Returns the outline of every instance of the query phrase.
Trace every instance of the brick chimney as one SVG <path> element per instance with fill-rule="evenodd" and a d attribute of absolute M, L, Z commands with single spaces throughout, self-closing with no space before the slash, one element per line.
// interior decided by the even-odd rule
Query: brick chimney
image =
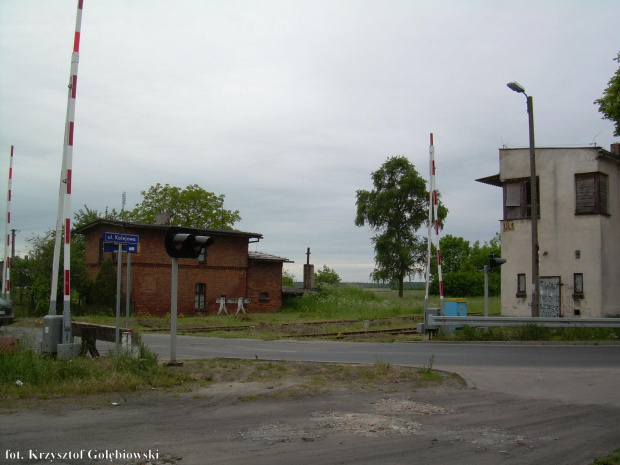
<path fill-rule="evenodd" d="M 612 143 L 610 147 L 610 152 L 611 152 L 616 155 L 620 156 L 620 143 Z"/>

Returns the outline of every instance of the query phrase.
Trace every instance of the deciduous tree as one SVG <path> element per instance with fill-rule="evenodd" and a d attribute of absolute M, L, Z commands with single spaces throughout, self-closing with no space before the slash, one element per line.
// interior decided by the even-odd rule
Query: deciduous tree
<path fill-rule="evenodd" d="M 223 209 L 225 195 L 216 196 L 213 192 L 208 192 L 196 184 L 188 186 L 184 189 L 173 187 L 168 184 L 162 185 L 158 183 L 147 191 L 140 191 L 144 199 L 128 214 L 128 220 L 143 223 L 155 223 L 157 214 L 164 212 L 171 214 L 171 224 L 176 226 L 221 229 L 232 229 L 235 223 L 241 220 L 238 209 L 234 211 Z"/>
<path fill-rule="evenodd" d="M 620 136 L 620 66 L 608 83 L 608 87 L 604 90 L 603 97 L 593 102 L 599 106 L 599 112 L 603 114 L 603 119 L 608 119 L 614 122 L 615 126 L 614 136 Z M 620 64 L 620 51 L 614 60 Z"/>
<path fill-rule="evenodd" d="M 358 226 L 368 225 L 377 233 L 372 239 L 375 251 L 375 269 L 371 275 L 372 281 L 398 283 L 399 297 L 403 296 L 405 278 L 423 269 L 426 258 L 426 241 L 415 234 L 419 228 L 428 221 L 429 193 L 426 187 L 426 183 L 406 157 L 402 156 L 389 157 L 379 169 L 371 174 L 374 190 L 358 190 L 356 196 L 357 215 L 354 222 Z M 441 203 L 438 208 L 438 215 L 440 220 L 444 219 L 448 211 Z"/>

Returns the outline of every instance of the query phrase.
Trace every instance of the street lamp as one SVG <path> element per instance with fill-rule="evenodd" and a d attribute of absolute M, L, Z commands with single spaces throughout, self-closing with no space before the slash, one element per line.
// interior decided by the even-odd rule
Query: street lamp
<path fill-rule="evenodd" d="M 506 85 L 512 90 L 525 95 L 527 102 L 527 110 L 529 117 L 529 139 L 530 161 L 530 181 L 531 203 L 531 243 L 532 265 L 532 317 L 539 317 L 539 291 L 538 287 L 539 281 L 539 260 L 538 229 L 538 196 L 535 151 L 534 127 L 533 104 L 532 97 L 527 95 L 524 88 L 516 82 L 511 82 Z"/>

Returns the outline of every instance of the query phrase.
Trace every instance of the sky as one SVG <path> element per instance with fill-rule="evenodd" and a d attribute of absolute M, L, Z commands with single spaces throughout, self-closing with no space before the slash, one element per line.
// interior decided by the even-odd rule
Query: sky
<path fill-rule="evenodd" d="M 250 249 L 289 258 L 284 268 L 302 281 L 307 247 L 316 270 L 328 265 L 346 282 L 367 282 L 374 266 L 372 229 L 354 226 L 357 189 L 372 189 L 371 174 L 391 156 L 405 155 L 428 180 L 429 134 L 434 133 L 437 187 L 449 212 L 442 233 L 484 243 L 497 234 L 502 216 L 501 189 L 474 181 L 499 172 L 499 147 L 525 147 L 529 145 L 526 99 L 505 86 L 517 80 L 533 98 L 536 146 L 608 146 L 615 141 L 612 121 L 604 120 L 593 102 L 602 95 L 619 64 L 613 60 L 620 50 L 620 2 L 614 0 L 197 0 L 83 0 L 73 156 L 72 209 L 121 209 L 124 192 L 129 210 L 142 200 L 141 192 L 158 183 L 184 188 L 193 184 L 225 197 L 225 209 L 239 210 L 242 219 L 234 228 L 265 235 Z M 10 149 L 14 145 L 10 228 L 17 230 L 16 253 L 28 254 L 28 239 L 55 228 L 77 0 L 1 0 L 0 5 L 0 203 L 6 202 Z"/>

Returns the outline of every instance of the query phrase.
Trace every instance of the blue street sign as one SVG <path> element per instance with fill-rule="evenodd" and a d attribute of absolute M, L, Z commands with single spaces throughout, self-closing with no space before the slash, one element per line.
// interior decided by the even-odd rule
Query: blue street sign
<path fill-rule="evenodd" d="M 127 244 L 133 244 L 137 245 L 139 242 L 139 236 L 135 235 L 119 233 L 104 232 L 102 235 L 102 239 L 104 243 Z"/>
<path fill-rule="evenodd" d="M 118 244 L 112 243 L 103 243 L 103 250 L 105 254 L 111 252 L 113 253 L 118 252 Z M 122 252 L 127 253 L 138 253 L 138 244 L 122 244 Z"/>

